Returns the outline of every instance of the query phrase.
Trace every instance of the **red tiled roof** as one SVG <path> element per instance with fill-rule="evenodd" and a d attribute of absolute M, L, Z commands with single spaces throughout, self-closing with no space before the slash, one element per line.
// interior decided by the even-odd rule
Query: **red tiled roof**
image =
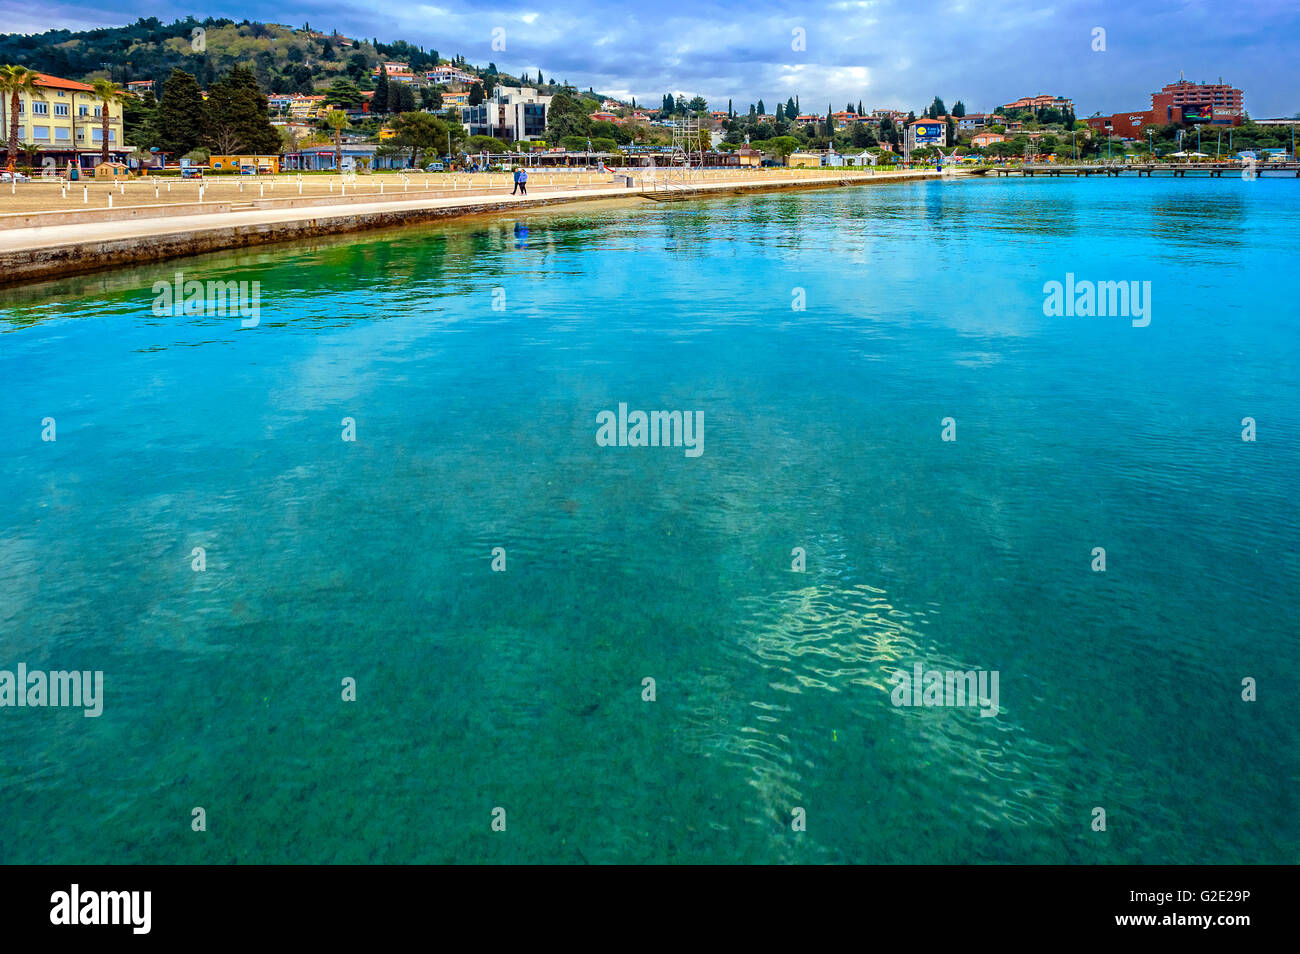
<path fill-rule="evenodd" d="M 45 87 L 89 92 L 93 91 L 93 86 L 75 81 L 38 72 L 36 81 L 39 86 Z"/>

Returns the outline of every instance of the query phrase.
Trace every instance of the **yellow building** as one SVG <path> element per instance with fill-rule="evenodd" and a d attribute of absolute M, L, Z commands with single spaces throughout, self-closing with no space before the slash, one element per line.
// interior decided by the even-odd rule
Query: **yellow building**
<path fill-rule="evenodd" d="M 268 155 L 211 155 L 209 162 L 209 166 L 213 173 L 243 173 L 245 169 L 250 170 L 249 174 L 277 174 L 280 170 L 280 157 Z"/>
<path fill-rule="evenodd" d="M 788 157 L 787 164 L 791 167 L 805 167 L 816 168 L 822 166 L 822 161 L 820 156 L 815 154 L 799 153 L 793 153 Z"/>
<path fill-rule="evenodd" d="M 292 119 L 300 120 L 316 118 L 323 114 L 328 108 L 325 102 L 325 95 L 305 95 L 299 94 L 289 103 L 289 114 Z"/>
<path fill-rule="evenodd" d="M 101 111 L 103 103 L 95 97 L 90 85 L 38 72 L 36 93 L 20 92 L 18 117 L 19 144 L 34 143 L 40 148 L 37 166 L 61 170 L 71 161 L 88 170 L 98 163 L 102 150 L 103 129 Z M 111 103 L 109 107 L 109 159 L 121 161 L 130 150 L 124 143 L 121 103 Z M 6 141 L 11 127 L 11 95 L 0 96 L 0 128 Z"/>

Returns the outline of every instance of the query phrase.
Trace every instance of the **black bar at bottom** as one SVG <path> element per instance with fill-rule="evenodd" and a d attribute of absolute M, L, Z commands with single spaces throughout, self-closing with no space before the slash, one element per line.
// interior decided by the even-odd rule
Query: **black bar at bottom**
<path fill-rule="evenodd" d="M 480 926 L 490 934 L 545 923 L 547 934 L 564 922 L 579 935 L 611 921 L 658 934 L 673 925 L 704 921 L 741 933 L 752 927 L 759 935 L 789 919 L 811 918 L 825 926 L 840 918 L 858 935 L 966 939 L 1111 935 L 1185 939 L 1197 934 L 1227 944 L 1262 929 L 1277 932 L 1288 922 L 1282 910 L 1296 871 L 1281 867 L 1064 867 L 644 868 L 575 869 L 379 867 L 8 867 L 0 908 L 5 940 L 74 938 L 78 943 L 171 941 L 270 940 L 341 942 L 438 922 Z"/>

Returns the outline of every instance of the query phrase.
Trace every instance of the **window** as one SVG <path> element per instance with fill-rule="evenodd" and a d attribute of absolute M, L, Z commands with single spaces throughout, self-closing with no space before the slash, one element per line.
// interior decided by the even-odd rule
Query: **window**
<path fill-rule="evenodd" d="M 78 109 L 78 115 L 84 117 L 88 115 L 89 108 L 85 105 L 81 105 Z"/>
<path fill-rule="evenodd" d="M 66 104 L 55 104 L 54 111 L 54 115 L 59 116 L 69 116 L 69 106 Z"/>
<path fill-rule="evenodd" d="M 48 104 L 43 102 L 36 101 L 32 103 L 32 111 L 34 115 L 48 115 Z"/>
<path fill-rule="evenodd" d="M 103 131 L 102 128 L 97 126 L 92 129 L 92 141 L 95 143 L 102 143 L 103 139 L 102 135 Z M 115 130 L 110 128 L 109 133 L 109 141 L 111 142 L 115 141 Z"/>
<path fill-rule="evenodd" d="M 56 141 L 66 142 L 70 141 L 70 131 L 68 128 L 60 127 L 55 127 L 55 137 Z"/>
<path fill-rule="evenodd" d="M 47 125 L 43 126 L 37 125 L 32 127 L 33 129 L 33 138 L 35 141 L 48 140 L 50 137 L 50 127 Z"/>

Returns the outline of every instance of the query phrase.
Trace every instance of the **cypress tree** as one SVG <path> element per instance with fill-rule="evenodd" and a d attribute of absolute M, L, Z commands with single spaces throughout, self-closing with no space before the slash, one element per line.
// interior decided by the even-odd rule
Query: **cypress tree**
<path fill-rule="evenodd" d="M 381 115 L 389 112 L 389 82 L 385 66 L 381 61 L 379 74 L 376 84 L 374 95 L 371 102 L 371 111 Z"/>

